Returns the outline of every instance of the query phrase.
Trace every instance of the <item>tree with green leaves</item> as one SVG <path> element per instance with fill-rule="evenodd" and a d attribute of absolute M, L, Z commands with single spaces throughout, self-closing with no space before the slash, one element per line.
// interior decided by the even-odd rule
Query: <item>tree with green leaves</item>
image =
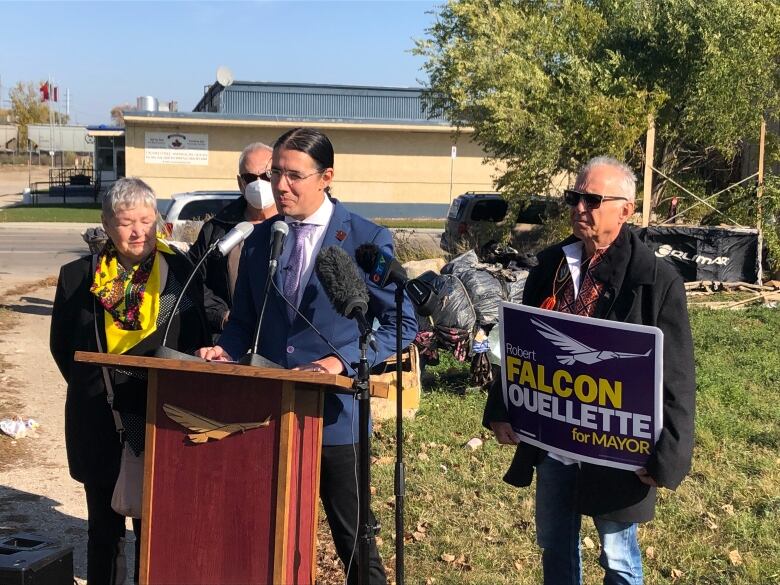
<path fill-rule="evenodd" d="M 506 170 L 496 183 L 509 196 L 548 192 L 555 176 L 574 171 L 593 155 L 610 154 L 641 170 L 648 113 L 654 116 L 656 128 L 655 167 L 670 178 L 699 173 L 700 178 L 720 168 L 732 169 L 745 142 L 757 139 L 761 116 L 776 120 L 780 112 L 780 4 L 773 0 L 455 0 L 442 7 L 426 38 L 417 41 L 415 53 L 425 56 L 432 107 L 443 111 L 454 125 L 474 128 L 474 138 L 490 157 L 505 164 Z M 666 181 L 660 176 L 655 183 L 654 204 L 661 198 Z"/>
<path fill-rule="evenodd" d="M 19 128 L 19 141 L 20 149 L 26 149 L 28 135 L 27 128 L 29 124 L 48 124 L 50 114 L 49 103 L 41 101 L 38 89 L 45 82 L 41 81 L 37 86 L 32 82 L 19 82 L 8 92 L 11 104 L 11 112 L 14 119 Z M 54 123 L 66 124 L 68 120 L 67 116 L 54 111 Z"/>

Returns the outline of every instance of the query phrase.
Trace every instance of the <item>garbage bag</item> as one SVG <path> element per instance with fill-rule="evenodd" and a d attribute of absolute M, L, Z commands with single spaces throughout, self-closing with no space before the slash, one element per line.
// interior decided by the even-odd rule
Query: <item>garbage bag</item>
<path fill-rule="evenodd" d="M 469 295 L 460 279 L 456 276 L 451 274 L 439 274 L 429 271 L 420 275 L 419 279 L 429 284 L 433 289 L 437 297 L 430 316 L 434 326 L 464 330 L 470 333 L 474 331 L 476 323 L 476 314 Z"/>
<path fill-rule="evenodd" d="M 519 303 L 522 299 L 523 290 L 528 273 L 526 269 L 507 268 L 500 264 L 491 264 L 481 263 L 475 251 L 471 250 L 454 259 L 442 269 L 442 274 L 451 274 L 458 277 L 463 284 L 473 304 L 476 317 L 477 324 L 484 328 L 494 325 L 498 322 L 499 307 L 502 300 Z"/>

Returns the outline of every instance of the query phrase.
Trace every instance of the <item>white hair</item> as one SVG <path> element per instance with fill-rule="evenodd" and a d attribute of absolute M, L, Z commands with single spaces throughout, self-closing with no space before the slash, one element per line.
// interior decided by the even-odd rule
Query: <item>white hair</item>
<path fill-rule="evenodd" d="M 241 153 L 239 158 L 238 165 L 239 173 L 246 172 L 245 164 L 246 158 L 252 153 L 258 150 L 266 150 L 270 152 L 274 152 L 272 148 L 266 144 L 262 142 L 253 142 L 245 147 Z"/>
<path fill-rule="evenodd" d="M 157 210 L 155 193 L 149 185 L 141 179 L 134 177 L 126 177 L 116 181 L 110 189 L 104 196 L 102 200 L 102 212 L 105 217 L 114 217 L 118 210 L 140 206 L 147 206 Z"/>
<path fill-rule="evenodd" d="M 577 175 L 576 181 L 578 184 L 585 175 L 595 168 L 604 166 L 614 168 L 621 173 L 620 193 L 631 201 L 635 201 L 637 177 L 631 168 L 626 164 L 611 156 L 598 156 L 589 160 Z"/>

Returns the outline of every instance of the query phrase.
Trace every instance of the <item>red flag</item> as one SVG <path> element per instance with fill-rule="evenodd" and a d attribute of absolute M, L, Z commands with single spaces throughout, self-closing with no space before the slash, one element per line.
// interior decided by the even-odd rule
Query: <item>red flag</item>
<path fill-rule="evenodd" d="M 41 96 L 41 101 L 44 102 L 49 100 L 49 86 L 48 82 L 44 82 L 40 87 L 39 89 Z"/>

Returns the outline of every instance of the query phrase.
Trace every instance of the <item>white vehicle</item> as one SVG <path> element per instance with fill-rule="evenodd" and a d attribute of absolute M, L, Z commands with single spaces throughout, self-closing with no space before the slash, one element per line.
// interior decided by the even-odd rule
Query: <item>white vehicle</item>
<path fill-rule="evenodd" d="M 240 191 L 194 191 L 189 192 L 173 194 L 166 211 L 162 209 L 167 201 L 159 201 L 160 211 L 164 218 L 165 226 L 171 240 L 191 244 L 195 241 L 203 223 L 215 215 L 231 202 L 240 197 Z"/>

